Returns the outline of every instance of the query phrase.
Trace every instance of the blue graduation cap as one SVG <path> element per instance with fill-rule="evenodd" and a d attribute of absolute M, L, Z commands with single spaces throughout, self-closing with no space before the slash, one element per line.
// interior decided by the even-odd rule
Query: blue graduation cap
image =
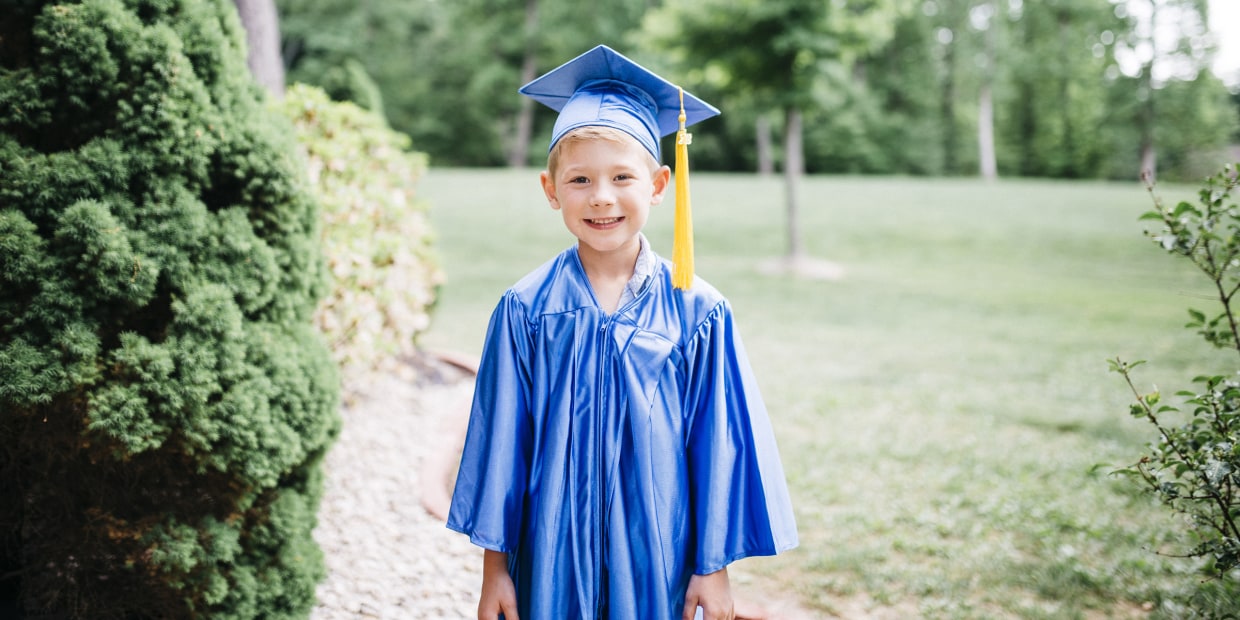
<path fill-rule="evenodd" d="M 585 126 L 607 126 L 629 133 L 660 162 L 660 138 L 676 132 L 682 127 L 680 118 L 682 89 L 604 45 L 600 45 L 523 86 L 519 92 L 559 112 L 549 150 L 570 130 Z M 721 113 L 718 109 L 686 92 L 683 96 L 684 125 L 691 125 Z"/>

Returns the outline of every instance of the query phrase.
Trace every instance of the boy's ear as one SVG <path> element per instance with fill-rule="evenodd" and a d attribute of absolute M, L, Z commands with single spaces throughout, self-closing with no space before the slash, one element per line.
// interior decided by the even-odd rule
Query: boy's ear
<path fill-rule="evenodd" d="M 540 183 L 552 209 L 559 210 L 560 206 L 557 198 L 554 181 L 547 170 L 540 172 Z"/>
<path fill-rule="evenodd" d="M 658 205 L 663 201 L 665 193 L 670 183 L 671 171 L 669 166 L 663 165 L 654 172 L 653 179 L 653 187 L 654 191 L 652 196 L 651 205 Z"/>

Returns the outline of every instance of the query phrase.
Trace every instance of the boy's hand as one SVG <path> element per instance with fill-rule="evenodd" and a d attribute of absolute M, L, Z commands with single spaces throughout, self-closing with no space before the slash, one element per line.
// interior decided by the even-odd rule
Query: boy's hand
<path fill-rule="evenodd" d="M 502 613 L 505 620 L 519 620 L 516 604 L 515 587 L 507 568 L 507 554 L 489 550 L 484 550 L 483 580 L 478 610 L 478 620 L 497 620 Z"/>
<path fill-rule="evenodd" d="M 682 620 L 694 620 L 697 607 L 701 607 L 703 611 L 703 620 L 735 620 L 734 607 L 726 568 L 707 575 L 692 575 L 688 586 Z"/>

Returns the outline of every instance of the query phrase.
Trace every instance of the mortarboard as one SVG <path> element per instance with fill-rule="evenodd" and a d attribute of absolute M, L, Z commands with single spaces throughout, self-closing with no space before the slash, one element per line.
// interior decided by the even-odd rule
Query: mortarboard
<path fill-rule="evenodd" d="M 673 258 L 675 287 L 688 289 L 693 279 L 693 242 L 688 190 L 687 146 L 692 139 L 684 127 L 720 114 L 719 110 L 608 47 L 601 44 L 523 86 L 519 92 L 559 112 L 553 131 L 549 150 L 570 130 L 586 126 L 605 126 L 620 130 L 634 137 L 657 161 L 661 161 L 660 138 L 677 132 L 676 161 L 676 208 Z"/>
<path fill-rule="evenodd" d="M 659 138 L 677 132 L 679 125 L 681 89 L 670 82 L 604 45 L 599 45 L 523 86 L 519 92 L 559 112 L 550 146 L 554 146 L 563 135 L 574 128 L 585 126 L 609 126 L 629 133 L 660 161 Z M 684 93 L 685 125 L 691 125 L 720 114 L 719 110 L 688 93 Z"/>

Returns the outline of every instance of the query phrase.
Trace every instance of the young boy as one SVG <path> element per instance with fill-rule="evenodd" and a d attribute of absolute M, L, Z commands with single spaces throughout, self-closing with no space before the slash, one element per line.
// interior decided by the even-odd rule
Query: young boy
<path fill-rule="evenodd" d="M 659 163 L 659 138 L 692 123 L 719 112 L 684 92 L 666 81 L 602 45 L 523 87 L 520 91 L 559 111 L 541 187 L 578 242 L 507 290 L 490 320 L 448 526 L 485 549 L 479 618 L 671 620 L 678 617 L 733 618 L 726 565 L 745 556 L 774 554 L 797 545 L 795 525 L 770 423 L 725 298 L 699 278 L 684 290 L 673 286 L 672 266 L 655 255 L 641 232 L 652 206 L 662 203 L 672 171 Z"/>

